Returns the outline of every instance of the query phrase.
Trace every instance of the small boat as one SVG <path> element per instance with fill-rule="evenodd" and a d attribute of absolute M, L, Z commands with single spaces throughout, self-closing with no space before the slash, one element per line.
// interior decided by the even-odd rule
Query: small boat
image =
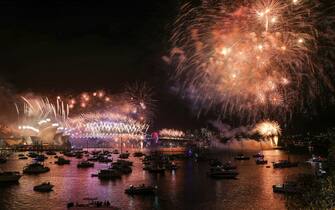
<path fill-rule="evenodd" d="M 134 152 L 133 156 L 136 157 L 140 157 L 144 156 L 144 153 L 140 152 Z"/>
<path fill-rule="evenodd" d="M 151 173 L 164 173 L 165 171 L 165 167 L 159 166 L 155 165 L 157 166 L 151 165 L 146 169 Z"/>
<path fill-rule="evenodd" d="M 119 152 L 116 148 L 115 150 L 113 150 L 112 154 L 119 154 Z"/>
<path fill-rule="evenodd" d="M 87 161 L 82 161 L 78 163 L 77 166 L 79 168 L 85 168 L 94 167 L 94 163 Z"/>
<path fill-rule="evenodd" d="M 34 158 L 38 156 L 38 153 L 34 152 L 29 152 L 28 155 L 29 157 Z"/>
<path fill-rule="evenodd" d="M 0 164 L 6 163 L 7 162 L 7 158 L 3 156 L 0 156 Z"/>
<path fill-rule="evenodd" d="M 98 176 L 99 179 L 107 180 L 121 178 L 121 174 L 118 170 L 112 169 L 103 169 L 99 171 Z"/>
<path fill-rule="evenodd" d="M 130 166 L 118 164 L 114 164 L 111 166 L 111 170 L 112 169 L 116 170 L 123 174 L 128 174 L 132 172 L 132 168 Z"/>
<path fill-rule="evenodd" d="M 79 153 L 77 153 L 75 157 L 77 158 L 75 159 L 82 159 L 83 158 L 83 154 Z"/>
<path fill-rule="evenodd" d="M 77 155 L 73 152 L 64 152 L 64 156 L 70 157 L 74 157 Z"/>
<path fill-rule="evenodd" d="M 268 161 L 263 158 L 259 157 L 258 159 L 257 157 L 255 161 L 257 165 L 263 165 L 268 163 Z"/>
<path fill-rule="evenodd" d="M 236 177 L 238 174 L 239 173 L 234 170 L 225 170 L 220 167 L 214 167 L 213 169 L 212 167 L 208 173 L 209 176 L 213 178 L 220 179 L 232 179 L 236 178 Z"/>
<path fill-rule="evenodd" d="M 26 155 L 23 154 L 22 153 L 18 154 L 18 157 L 22 157 Z"/>
<path fill-rule="evenodd" d="M 328 161 L 327 160 L 327 159 L 320 156 L 316 157 L 317 156 L 313 155 L 312 158 L 305 162 L 312 163 L 320 163 Z"/>
<path fill-rule="evenodd" d="M 264 155 L 263 154 L 259 152 L 260 153 L 258 153 L 252 156 L 255 158 L 264 158 Z"/>
<path fill-rule="evenodd" d="M 239 154 L 233 158 L 236 160 L 248 160 L 251 158 L 247 156 L 246 156 L 243 154 Z"/>
<path fill-rule="evenodd" d="M 133 164 L 133 162 L 125 160 L 119 159 L 118 159 L 116 163 L 128 166 L 132 166 Z"/>
<path fill-rule="evenodd" d="M 277 184 L 272 186 L 274 194 L 275 193 L 279 193 L 290 194 L 294 194 L 299 193 L 299 190 L 296 184 L 297 183 L 291 182 L 287 182 L 284 184 Z"/>
<path fill-rule="evenodd" d="M 273 167 L 276 168 L 285 168 L 296 167 L 298 166 L 298 162 L 292 162 L 288 160 L 281 160 L 277 162 L 275 162 L 273 163 Z"/>
<path fill-rule="evenodd" d="M 125 153 L 121 153 L 119 156 L 119 158 L 124 159 L 128 159 L 130 154 L 127 152 Z"/>
<path fill-rule="evenodd" d="M 0 183 L 17 182 L 18 182 L 18 181 L 22 176 L 19 172 L 3 171 L 0 170 Z"/>
<path fill-rule="evenodd" d="M 224 164 L 222 162 L 217 159 L 214 159 L 210 161 L 209 165 L 212 167 L 222 166 Z"/>
<path fill-rule="evenodd" d="M 105 202 L 100 201 L 99 202 L 97 198 L 85 198 L 83 199 L 89 202 L 87 203 L 81 203 L 83 204 L 71 202 L 67 204 L 67 209 L 72 210 L 110 210 L 120 210 L 120 208 L 110 205 L 112 204 L 108 201 L 103 201 Z"/>
<path fill-rule="evenodd" d="M 37 155 L 35 158 L 36 161 L 43 161 L 47 159 L 48 159 L 48 157 L 42 154 L 41 155 Z"/>
<path fill-rule="evenodd" d="M 225 170 L 233 170 L 237 168 L 237 166 L 232 164 L 230 161 L 228 162 L 226 162 L 222 164 L 221 168 L 223 168 Z"/>
<path fill-rule="evenodd" d="M 99 158 L 97 156 L 93 156 L 91 157 L 90 157 L 86 160 L 91 161 L 98 161 Z"/>
<path fill-rule="evenodd" d="M 29 158 L 25 156 L 21 156 L 17 159 L 22 160 L 24 160 Z"/>
<path fill-rule="evenodd" d="M 99 162 L 104 163 L 108 163 L 113 162 L 113 159 L 111 158 L 109 158 L 105 156 L 100 156 L 98 159 Z"/>
<path fill-rule="evenodd" d="M 48 192 L 52 191 L 52 190 L 54 186 L 55 185 L 50 184 L 50 182 L 47 183 L 45 182 L 41 184 L 33 187 L 34 191 L 43 192 Z"/>
<path fill-rule="evenodd" d="M 48 167 L 46 167 L 39 163 L 34 163 L 30 164 L 25 167 L 24 166 L 23 173 L 30 174 L 37 174 L 44 173 L 50 171 L 50 168 Z"/>
<path fill-rule="evenodd" d="M 66 164 L 70 164 L 70 160 L 68 160 L 63 157 L 59 157 L 57 161 L 55 161 L 55 164 L 62 165 Z"/>
<path fill-rule="evenodd" d="M 153 195 L 157 193 L 157 188 L 158 190 L 157 186 L 153 187 L 154 186 L 145 186 L 144 184 L 142 185 L 141 185 L 137 187 L 136 187 L 132 185 L 128 188 L 125 191 L 126 194 L 131 195 Z"/>
<path fill-rule="evenodd" d="M 177 170 L 179 168 L 177 164 L 174 162 L 167 162 L 169 163 L 165 164 L 166 169 L 171 170 Z"/>
<path fill-rule="evenodd" d="M 46 155 L 56 155 L 56 152 L 54 151 L 50 151 L 52 150 L 48 151 L 47 150 Z"/>

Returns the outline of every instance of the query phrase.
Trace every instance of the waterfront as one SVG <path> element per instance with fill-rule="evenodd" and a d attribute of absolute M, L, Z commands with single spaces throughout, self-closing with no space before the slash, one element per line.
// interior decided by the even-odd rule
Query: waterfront
<path fill-rule="evenodd" d="M 290 159 L 300 161 L 299 167 L 286 169 L 273 169 L 271 162 L 287 158 L 287 154 L 283 151 L 277 150 L 264 150 L 265 157 L 269 162 L 270 168 L 260 165 L 256 165 L 254 159 L 243 161 L 235 161 L 239 174 L 237 180 L 216 180 L 209 178 L 206 174 L 209 167 L 207 162 L 197 162 L 190 160 L 176 161 L 181 167 L 176 171 L 167 171 L 163 174 L 151 174 L 142 169 L 142 163 L 139 158 L 130 157 L 130 161 L 134 161 L 133 172 L 115 181 L 102 181 L 90 175 L 103 168 L 107 168 L 107 164 L 101 163 L 95 163 L 95 168 L 83 169 L 78 169 L 76 165 L 80 160 L 71 157 L 71 164 L 60 166 L 54 164 L 54 158 L 50 156 L 44 163 L 51 168 L 50 172 L 36 176 L 24 175 L 18 184 L 0 187 L 0 201 L 3 209 L 32 209 L 41 210 L 46 208 L 58 210 L 65 209 L 68 202 L 81 202 L 84 197 L 96 197 L 100 200 L 109 200 L 115 206 L 125 209 L 279 209 L 285 209 L 285 199 L 283 195 L 272 193 L 272 184 L 284 182 L 295 174 L 310 172 L 310 167 L 305 162 L 309 157 L 298 155 L 290 155 Z M 137 185 L 142 184 L 159 186 L 157 196 L 128 196 L 123 191 L 130 185 Z M 13 154 L 7 163 L 0 166 L 4 170 L 14 170 L 22 172 L 22 168 L 32 160 L 18 160 L 17 154 Z M 47 193 L 38 193 L 33 191 L 32 187 L 44 181 L 49 181 L 55 185 L 54 191 Z M 233 153 L 225 151 L 220 151 L 214 156 L 222 160 L 232 160 Z M 118 156 L 114 155 L 112 159 L 116 160 Z M 255 153 L 249 153 L 250 156 Z"/>

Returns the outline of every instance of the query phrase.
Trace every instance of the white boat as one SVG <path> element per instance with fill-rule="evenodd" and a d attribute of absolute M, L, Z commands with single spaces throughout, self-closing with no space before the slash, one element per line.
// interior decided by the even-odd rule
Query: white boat
<path fill-rule="evenodd" d="M 0 170 L 0 183 L 17 182 L 22 176 L 19 172 L 3 171 Z"/>

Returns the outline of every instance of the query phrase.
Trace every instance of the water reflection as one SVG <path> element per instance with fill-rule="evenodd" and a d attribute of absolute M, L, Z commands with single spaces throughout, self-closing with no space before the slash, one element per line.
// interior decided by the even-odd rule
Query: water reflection
<path fill-rule="evenodd" d="M 174 172 L 168 171 L 164 174 L 151 174 L 142 170 L 142 162 L 137 158 L 130 158 L 134 163 L 133 172 L 129 175 L 114 181 L 100 181 L 97 177 L 90 177 L 100 169 L 106 168 L 108 164 L 96 163 L 94 168 L 79 169 L 75 166 L 80 160 L 71 157 L 71 164 L 62 166 L 54 165 L 54 158 L 50 156 L 45 164 L 51 168 L 50 172 L 34 176 L 26 175 L 22 177 L 19 184 L 0 186 L 0 203 L 3 209 L 30 209 L 43 210 L 47 207 L 54 210 L 63 210 L 68 202 L 72 201 L 77 202 L 86 197 L 97 197 L 101 200 L 109 200 L 114 205 L 126 209 L 285 209 L 283 196 L 272 193 L 272 184 L 281 183 L 294 174 L 311 171 L 307 165 L 302 165 L 298 168 L 280 169 L 267 168 L 262 165 L 256 165 L 254 159 L 235 162 L 238 168 L 239 175 L 237 180 L 214 180 L 209 178 L 206 173 L 209 167 L 207 162 L 181 161 L 175 162 L 181 167 Z M 140 197 L 124 195 L 124 190 L 130 185 L 138 185 L 143 183 L 150 185 L 157 185 L 159 188 L 157 196 Z M 30 162 L 30 160 L 17 160 L 17 156 L 12 156 L 8 163 L 1 165 L 4 170 L 13 170 L 22 171 L 23 166 Z M 33 186 L 39 184 L 44 181 L 49 181 L 55 185 L 53 193 L 37 193 L 33 191 Z M 287 159 L 287 155 L 282 151 L 270 150 L 264 152 L 265 156 L 269 163 L 283 159 Z M 234 153 L 223 151 L 218 153 L 221 160 L 233 160 Z M 308 158 L 301 156 L 289 156 L 293 160 L 303 161 Z M 113 155 L 114 160 L 118 158 Z"/>

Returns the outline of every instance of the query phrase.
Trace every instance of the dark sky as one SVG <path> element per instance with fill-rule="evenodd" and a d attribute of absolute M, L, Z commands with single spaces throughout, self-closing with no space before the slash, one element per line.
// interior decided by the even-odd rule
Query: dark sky
<path fill-rule="evenodd" d="M 134 1 L 101 0 L 51 1 L 27 1 L 19 2 L 9 0 L 1 1 L 0 8 L 0 37 L 1 47 L 0 76 L 9 83 L 19 92 L 28 90 L 43 93 L 49 92 L 78 91 L 92 90 L 103 88 L 113 92 L 117 92 L 123 89 L 126 83 L 131 83 L 137 81 L 145 81 L 153 87 L 158 104 L 155 127 L 193 127 L 197 125 L 192 119 L 186 105 L 169 91 L 168 73 L 169 67 L 162 61 L 161 57 L 168 53 L 169 46 L 168 42 L 171 24 L 176 16 L 181 1 L 175 0 L 160 1 L 156 0 Z"/>
<path fill-rule="evenodd" d="M 0 0 L 0 51 L 1 55 L 0 64 L 0 78 L 8 82 L 19 92 L 28 90 L 43 93 L 51 91 L 58 92 L 74 91 L 78 92 L 103 88 L 113 92 L 118 92 L 124 88 L 125 84 L 137 81 L 145 81 L 153 87 L 158 103 L 157 115 L 154 126 L 155 128 L 166 127 L 184 128 L 195 127 L 204 124 L 205 120 L 192 117 L 186 103 L 181 100 L 169 91 L 171 84 L 168 78 L 169 67 L 160 59 L 168 53 L 170 47 L 168 41 L 173 21 L 177 14 L 178 9 L 185 0 L 146 0 L 142 1 L 108 0 L 56 0 L 32 1 Z M 315 122 L 319 125 L 326 124 L 333 125 L 334 120 L 330 120 L 335 114 L 334 107 L 330 107 L 321 117 L 314 119 L 308 116 L 309 122 L 308 127 L 313 127 Z M 303 113 L 298 122 L 303 127 L 307 123 L 306 118 Z"/>

